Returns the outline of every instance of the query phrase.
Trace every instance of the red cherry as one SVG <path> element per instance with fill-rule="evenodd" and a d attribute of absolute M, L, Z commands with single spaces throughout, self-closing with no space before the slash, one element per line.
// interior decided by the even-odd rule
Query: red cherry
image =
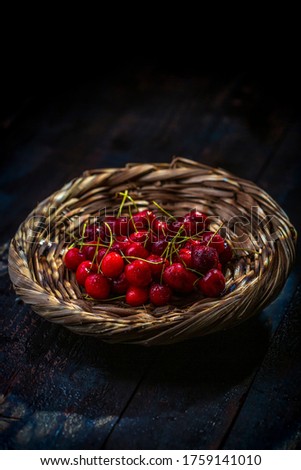
<path fill-rule="evenodd" d="M 206 224 L 205 224 L 207 217 L 206 215 L 200 212 L 195 209 L 194 209 L 188 213 L 184 216 L 184 225 L 185 231 L 188 236 L 192 236 L 198 233 L 201 233 L 205 228 Z"/>
<path fill-rule="evenodd" d="M 184 217 L 178 217 L 174 220 L 171 220 L 168 224 L 168 234 L 174 236 L 178 233 L 183 226 L 183 230 L 184 228 Z M 184 230 L 182 231 L 184 232 Z"/>
<path fill-rule="evenodd" d="M 127 304 L 134 307 L 139 306 L 144 304 L 148 301 L 149 293 L 148 289 L 146 288 L 139 287 L 135 286 L 130 286 L 127 291 L 126 294 L 126 298 L 125 300 Z"/>
<path fill-rule="evenodd" d="M 165 236 L 167 235 L 168 231 L 168 229 L 167 222 L 161 219 L 157 218 L 155 218 L 152 223 L 152 230 L 156 236 L 159 236 L 163 234 Z"/>
<path fill-rule="evenodd" d="M 196 246 L 198 247 L 192 246 L 192 254 L 191 258 L 192 262 L 192 267 L 201 273 L 205 273 L 211 269 L 217 267 L 219 261 L 217 251 L 213 248 L 205 246 Z"/>
<path fill-rule="evenodd" d="M 181 248 L 178 252 L 174 258 L 174 262 L 181 262 L 183 263 L 185 267 L 192 268 L 192 265 L 191 250 L 190 250 L 186 248 Z"/>
<path fill-rule="evenodd" d="M 108 248 L 102 247 L 100 247 L 96 258 L 98 264 L 100 264 L 103 258 L 108 251 Z"/>
<path fill-rule="evenodd" d="M 208 297 L 217 297 L 221 295 L 224 290 L 225 286 L 225 279 L 222 273 L 217 269 L 211 269 L 199 282 L 199 286 L 203 294 Z"/>
<path fill-rule="evenodd" d="M 224 250 L 219 253 L 219 259 L 222 264 L 225 264 L 231 261 L 233 255 L 231 246 L 225 241 L 224 242 Z"/>
<path fill-rule="evenodd" d="M 196 274 L 189 270 L 187 270 L 186 279 L 185 283 L 183 287 L 183 293 L 191 293 L 195 288 L 197 284 L 198 278 Z"/>
<path fill-rule="evenodd" d="M 105 231 L 103 225 L 98 224 L 100 223 L 95 223 L 87 226 L 85 230 L 84 237 L 89 241 L 101 239 L 99 240 L 103 241 L 105 240 Z"/>
<path fill-rule="evenodd" d="M 163 306 L 169 304 L 172 294 L 170 287 L 157 283 L 155 283 L 151 285 L 149 294 L 151 303 L 152 303 L 156 306 Z"/>
<path fill-rule="evenodd" d="M 110 278 L 116 278 L 123 272 L 124 268 L 124 261 L 121 255 L 115 252 L 111 252 L 109 253 L 103 257 L 101 264 L 101 269 L 104 275 Z"/>
<path fill-rule="evenodd" d="M 149 255 L 149 253 L 145 247 L 141 244 L 137 242 L 132 242 L 134 243 L 130 243 L 126 248 L 125 253 L 127 257 L 134 257 L 146 259 Z"/>
<path fill-rule="evenodd" d="M 98 300 L 107 299 L 109 295 L 110 291 L 110 285 L 108 279 L 100 273 L 96 274 L 90 274 L 86 279 L 85 283 L 85 287 L 87 294 L 94 298 Z"/>
<path fill-rule="evenodd" d="M 85 284 L 86 278 L 92 273 L 96 273 L 98 268 L 96 264 L 92 264 L 92 262 L 88 260 L 87 261 L 83 261 L 78 267 L 76 271 L 76 279 L 79 285 L 84 286 Z"/>
<path fill-rule="evenodd" d="M 165 268 L 163 275 L 163 281 L 170 287 L 174 290 L 179 293 L 187 293 L 192 291 L 194 287 L 194 280 L 192 283 L 192 277 L 189 271 L 187 271 L 181 263 L 175 263 Z"/>
<path fill-rule="evenodd" d="M 86 259 L 91 261 L 94 259 L 96 251 L 98 250 L 99 244 L 97 241 L 98 240 L 94 240 L 89 242 L 83 246 L 82 251 L 84 254 L 86 258 Z"/>
<path fill-rule="evenodd" d="M 152 211 L 146 210 L 140 212 L 134 213 L 129 221 L 129 227 L 130 231 L 134 232 L 138 230 L 149 229 L 153 220 L 155 216 Z"/>
<path fill-rule="evenodd" d="M 191 250 L 192 250 L 193 245 L 194 246 L 200 246 L 205 244 L 199 240 L 195 239 L 190 239 L 185 243 L 184 248 Z"/>
<path fill-rule="evenodd" d="M 86 259 L 85 255 L 76 247 L 72 247 L 74 248 L 69 249 L 65 255 L 64 259 L 64 263 L 67 268 L 73 271 L 76 271 L 77 267 L 79 266 L 81 262 L 85 261 Z"/>
<path fill-rule="evenodd" d="M 213 232 L 207 231 L 209 232 L 205 232 L 202 236 L 203 242 L 204 244 L 213 248 L 218 252 L 218 254 L 224 251 L 224 238 L 219 235 L 220 234 L 214 234 Z"/>
<path fill-rule="evenodd" d="M 125 268 L 125 275 L 129 283 L 134 286 L 141 287 L 146 287 L 151 281 L 151 270 L 149 265 L 146 261 L 140 260 L 136 260 L 129 264 Z"/>
<path fill-rule="evenodd" d="M 156 279 L 160 280 L 162 273 L 163 270 L 168 266 L 169 266 L 169 261 L 166 259 L 157 255 L 153 254 L 151 254 L 147 259 L 148 262 L 151 270 L 152 276 L 155 280 Z"/>
<path fill-rule="evenodd" d="M 120 217 L 118 218 L 114 216 L 106 216 L 104 220 L 104 227 L 105 233 L 107 237 L 110 237 L 112 231 L 112 235 L 119 236 L 121 235 L 126 236 L 128 235 L 128 218 L 126 217 Z"/>
<path fill-rule="evenodd" d="M 115 294 L 120 295 L 124 295 L 126 292 L 129 286 L 129 284 L 125 276 L 125 274 L 123 271 L 120 276 L 116 279 L 113 279 L 112 286 L 112 292 Z"/>
<path fill-rule="evenodd" d="M 140 230 L 131 234 L 130 233 L 129 240 L 131 242 L 137 242 L 142 244 L 145 248 L 149 250 L 151 247 L 151 245 L 150 232 L 149 232 L 145 230 Z"/>
<path fill-rule="evenodd" d="M 161 238 L 163 239 L 159 239 L 153 242 L 151 248 L 152 253 L 158 256 L 161 256 L 165 252 L 168 245 L 168 240 L 167 242 L 166 238 Z"/>

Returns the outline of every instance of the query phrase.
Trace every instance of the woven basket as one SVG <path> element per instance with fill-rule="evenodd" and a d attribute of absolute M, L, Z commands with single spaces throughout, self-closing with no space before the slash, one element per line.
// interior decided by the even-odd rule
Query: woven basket
<path fill-rule="evenodd" d="M 295 259 L 296 232 L 284 212 L 270 196 L 250 181 L 242 180 L 223 170 L 213 168 L 182 158 L 174 158 L 171 164 L 129 164 L 124 168 L 89 170 L 40 203 L 20 226 L 10 245 L 9 258 L 9 273 L 17 294 L 39 314 L 48 320 L 65 326 L 76 333 L 96 336 L 106 341 L 136 343 L 147 345 L 171 343 L 225 329 L 252 316 L 275 298 L 283 286 Z M 113 210 L 118 205 L 116 194 L 127 189 L 142 210 L 152 206 L 151 201 L 155 200 L 174 215 L 183 215 L 194 207 L 217 218 L 216 225 L 223 221 L 223 229 L 227 228 L 227 238 L 234 248 L 235 258 L 226 271 L 226 293 L 222 298 L 216 299 L 188 297 L 171 306 L 156 308 L 151 305 L 133 308 L 120 301 L 95 302 L 85 299 L 75 280 L 74 274 L 65 269 L 62 261 L 68 242 L 67 238 L 81 224 L 104 208 Z"/>

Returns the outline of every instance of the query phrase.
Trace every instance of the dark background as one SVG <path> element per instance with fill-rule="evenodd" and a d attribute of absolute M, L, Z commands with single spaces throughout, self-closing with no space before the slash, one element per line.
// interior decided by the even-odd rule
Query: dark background
<path fill-rule="evenodd" d="M 132 54 L 125 48 L 117 56 L 101 53 L 93 58 L 64 49 L 58 58 L 50 48 L 42 53 L 20 43 L 12 61 L 11 53 L 5 58 L 0 97 L 1 191 L 1 244 L 6 243 L 26 216 L 37 203 L 84 170 L 97 167 L 122 166 L 129 162 L 168 162 L 173 155 L 185 156 L 213 166 L 220 166 L 242 177 L 250 179 L 266 190 L 282 205 L 297 228 L 300 224 L 300 128 L 299 79 L 292 59 L 280 51 L 276 62 L 270 54 L 261 66 L 250 59 L 239 65 L 235 58 L 225 68 L 220 61 L 189 60 L 181 52 L 181 60 L 176 60 L 167 53 L 163 59 Z M 272 449 L 300 448 L 300 393 L 301 387 L 300 352 L 300 274 L 296 267 L 278 299 L 258 316 L 230 331 L 176 345 L 151 349 L 122 345 L 107 345 L 94 339 L 77 336 L 58 326 L 47 323 L 16 298 L 7 275 L 7 247 L 2 244 L 0 288 L 1 353 L 0 392 L 0 443 L 2 448 L 93 448 Z"/>

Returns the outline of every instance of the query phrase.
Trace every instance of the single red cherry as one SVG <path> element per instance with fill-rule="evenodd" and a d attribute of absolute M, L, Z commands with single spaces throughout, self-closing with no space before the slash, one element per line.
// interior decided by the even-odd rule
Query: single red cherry
<path fill-rule="evenodd" d="M 95 299 L 100 300 L 107 299 L 109 295 L 110 291 L 110 284 L 107 278 L 101 274 L 99 273 L 95 273 L 97 274 L 91 274 L 86 278 L 85 285 L 86 293 Z"/>
<path fill-rule="evenodd" d="M 124 268 L 124 261 L 121 255 L 115 252 L 110 252 L 104 256 L 101 263 L 101 269 L 103 273 L 106 277 L 112 278 L 116 278 L 123 272 Z"/>
<path fill-rule="evenodd" d="M 225 241 L 224 242 L 224 250 L 219 253 L 219 259 L 222 264 L 225 264 L 231 261 L 233 254 L 231 246 Z"/>
<path fill-rule="evenodd" d="M 180 235 L 183 231 L 184 233 L 184 217 L 177 217 L 177 218 L 168 222 L 168 234 L 174 236 L 179 233 Z"/>
<path fill-rule="evenodd" d="M 213 248 L 218 252 L 218 254 L 224 251 L 224 238 L 222 237 L 218 234 L 214 234 L 214 232 L 213 232 L 208 231 L 203 233 L 202 237 L 203 241 L 204 244 Z"/>
<path fill-rule="evenodd" d="M 163 281 L 177 293 L 187 293 L 192 291 L 194 287 L 191 276 L 189 273 L 181 263 L 174 263 L 169 266 L 164 270 L 163 277 Z"/>
<path fill-rule="evenodd" d="M 77 268 L 80 264 L 81 263 L 86 260 L 84 253 L 80 251 L 78 247 L 74 247 L 70 249 L 69 249 L 65 255 L 64 259 L 64 263 L 67 268 L 75 272 Z"/>
<path fill-rule="evenodd" d="M 167 235 L 168 231 L 168 226 L 166 221 L 162 219 L 156 218 L 152 221 L 152 230 L 156 236 L 159 236 L 163 234 L 165 236 Z"/>
<path fill-rule="evenodd" d="M 126 298 L 125 300 L 128 305 L 135 307 L 145 304 L 148 300 L 149 296 L 149 292 L 148 288 L 144 288 L 136 286 L 130 286 L 127 291 L 126 294 Z"/>
<path fill-rule="evenodd" d="M 175 256 L 174 255 L 173 262 L 179 262 L 183 263 L 185 267 L 192 268 L 192 265 L 191 250 L 186 248 L 181 248 Z"/>
<path fill-rule="evenodd" d="M 96 240 L 100 239 L 100 240 L 102 243 L 105 239 L 105 231 L 103 225 L 102 225 L 99 223 L 95 223 L 93 224 L 87 225 L 86 229 L 85 230 L 84 237 L 89 241 Z"/>
<path fill-rule="evenodd" d="M 140 258 L 146 259 L 149 255 L 149 253 L 147 249 L 140 243 L 136 242 L 133 242 L 128 245 L 125 250 L 125 254 L 131 261 L 131 257 Z"/>
<path fill-rule="evenodd" d="M 188 236 L 192 236 L 198 233 L 200 233 L 205 229 L 207 216 L 199 211 L 195 209 L 194 209 L 188 213 L 184 216 L 184 225 L 185 231 Z"/>
<path fill-rule="evenodd" d="M 152 211 L 146 210 L 132 214 L 132 216 L 129 221 L 129 226 L 130 232 L 133 232 L 145 229 L 148 230 L 151 226 L 151 224 L 155 216 Z"/>
<path fill-rule="evenodd" d="M 114 251 L 120 254 L 125 254 L 127 247 L 129 247 L 130 246 L 130 242 L 127 237 L 123 236 L 117 236 L 110 249 L 110 251 Z"/>
<path fill-rule="evenodd" d="M 196 246 L 198 247 L 193 246 L 191 253 L 192 267 L 196 270 L 203 274 L 213 268 L 217 267 L 219 260 L 217 252 L 215 249 L 207 246 Z"/>
<path fill-rule="evenodd" d="M 127 236 L 128 234 L 128 218 L 126 217 L 118 217 L 118 218 L 114 216 L 106 216 L 104 220 L 104 227 L 105 233 L 107 237 L 111 237 L 111 232 L 113 236 L 121 236 L 119 235 Z"/>
<path fill-rule="evenodd" d="M 98 264 L 100 264 L 103 258 L 108 251 L 108 248 L 102 247 L 100 247 L 97 254 L 96 260 Z"/>
<path fill-rule="evenodd" d="M 152 253 L 158 256 L 162 256 L 164 252 L 166 252 L 167 247 L 168 245 L 168 241 L 165 239 L 167 238 L 160 238 L 158 239 L 152 243 L 151 249 Z"/>
<path fill-rule="evenodd" d="M 95 260 L 95 254 L 99 247 L 99 242 L 98 244 L 97 240 L 92 240 L 94 241 L 90 241 L 84 245 L 83 244 L 82 251 L 86 258 L 86 259 L 92 261 L 94 258 Z"/>
<path fill-rule="evenodd" d="M 151 270 L 152 276 L 155 279 L 160 280 L 163 270 L 170 264 L 168 260 L 164 258 L 154 254 L 151 254 L 147 259 L 148 262 Z"/>
<path fill-rule="evenodd" d="M 150 232 L 149 232 L 145 230 L 140 230 L 130 234 L 129 239 L 130 242 L 136 242 L 140 243 L 148 250 L 150 250 L 151 246 L 151 241 Z"/>
<path fill-rule="evenodd" d="M 172 292 L 169 286 L 160 284 L 159 283 L 155 283 L 151 285 L 149 294 L 150 298 L 150 302 L 152 303 L 156 306 L 164 306 L 170 303 L 171 298 L 172 296 Z"/>
<path fill-rule="evenodd" d="M 88 260 L 87 261 L 83 261 L 78 267 L 76 271 L 76 279 L 79 285 L 84 286 L 85 284 L 86 278 L 92 273 L 96 273 L 98 268 L 97 265 Z"/>
<path fill-rule="evenodd" d="M 126 292 L 129 286 L 129 284 L 125 276 L 125 274 L 123 271 L 118 278 L 112 280 L 112 293 L 118 295 L 122 295 L 126 294 Z"/>
<path fill-rule="evenodd" d="M 221 295 L 225 288 L 225 279 L 221 271 L 217 269 L 211 269 L 199 282 L 199 287 L 203 294 L 208 297 L 217 297 Z"/>
<path fill-rule="evenodd" d="M 184 248 L 191 250 L 192 250 L 193 245 L 194 246 L 200 246 L 205 244 L 200 240 L 198 239 L 194 239 L 192 238 L 188 240 L 187 241 L 184 246 Z"/>
<path fill-rule="evenodd" d="M 129 283 L 134 286 L 141 287 L 145 287 L 150 283 L 152 279 L 151 274 L 151 270 L 149 265 L 150 264 L 143 260 L 135 260 L 131 263 L 125 266 L 125 275 Z"/>

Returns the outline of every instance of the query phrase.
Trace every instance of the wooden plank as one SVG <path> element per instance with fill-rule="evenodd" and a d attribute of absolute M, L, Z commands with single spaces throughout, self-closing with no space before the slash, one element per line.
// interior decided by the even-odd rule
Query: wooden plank
<path fill-rule="evenodd" d="M 301 449 L 301 413 L 300 409 L 301 393 L 301 371 L 300 367 L 301 353 L 301 286 L 299 286 L 272 344 L 258 373 L 245 403 L 235 423 L 225 441 L 223 448 L 228 449 Z"/>

